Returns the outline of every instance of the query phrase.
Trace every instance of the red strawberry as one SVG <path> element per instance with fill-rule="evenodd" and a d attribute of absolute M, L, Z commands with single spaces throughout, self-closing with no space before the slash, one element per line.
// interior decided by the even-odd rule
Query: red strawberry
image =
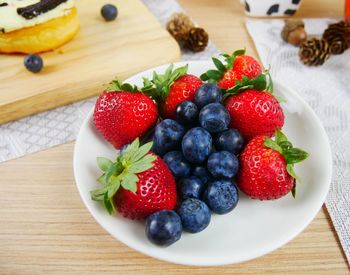
<path fill-rule="evenodd" d="M 97 100 L 94 113 L 94 122 L 95 126 L 104 137 L 108 141 L 117 149 L 131 142 L 136 138 L 141 136 L 148 132 L 156 123 L 158 116 L 157 108 L 154 102 L 147 96 L 136 90 L 137 88 L 127 84 L 119 85 L 121 84 L 118 81 L 112 82 L 112 91 L 106 91 L 101 94 Z"/>
<path fill-rule="evenodd" d="M 284 114 L 280 105 L 276 98 L 271 93 L 263 91 L 259 91 L 254 89 L 250 89 L 239 93 L 228 96 L 224 103 L 226 108 L 230 114 L 231 120 L 229 127 L 237 129 L 247 141 L 257 135 L 262 135 L 273 136 L 276 128 L 281 128 L 284 124 Z"/>
<path fill-rule="evenodd" d="M 237 178 L 237 183 L 240 189 L 246 194 L 253 199 L 268 200 L 277 199 L 292 191 L 293 196 L 295 196 L 295 191 L 296 175 L 293 167 L 295 163 L 300 162 L 307 158 L 308 154 L 304 151 L 298 148 L 294 148 L 281 131 L 277 129 L 275 134 L 276 140 L 274 141 L 265 136 L 258 136 L 252 139 L 247 145 L 240 156 L 240 169 Z"/>
<path fill-rule="evenodd" d="M 184 101 L 188 100 L 193 101 L 195 93 L 202 84 L 202 81 L 197 77 L 193 75 L 187 74 L 187 70 L 188 66 L 180 67 L 173 71 L 173 65 L 171 65 L 166 71 L 164 75 L 159 75 L 155 73 L 154 74 L 152 81 L 144 79 L 144 83 L 145 87 L 143 91 L 148 94 L 154 99 L 158 102 L 159 108 L 160 113 L 163 118 L 169 118 L 176 119 L 176 109 L 179 104 Z"/>
<path fill-rule="evenodd" d="M 92 199 L 96 201 L 102 201 L 110 214 L 116 209 L 119 213 L 125 217 L 133 219 L 142 219 L 157 211 L 165 209 L 171 210 L 175 208 L 177 199 L 175 179 L 168 167 L 159 156 L 149 152 L 153 143 L 151 142 L 139 147 L 139 139 L 137 139 L 130 145 L 119 155 L 114 163 L 106 158 L 97 158 L 98 164 L 100 168 L 104 173 L 98 179 L 104 186 L 91 192 Z"/>
<path fill-rule="evenodd" d="M 213 80 L 217 82 L 219 87 L 223 89 L 229 89 L 235 86 L 237 81 L 242 81 L 244 76 L 250 79 L 252 79 L 258 76 L 262 73 L 262 68 L 258 61 L 252 57 L 244 54 L 246 50 L 239 50 L 230 55 L 224 54 L 226 62 L 225 66 L 218 58 L 212 58 L 214 63 L 218 70 L 210 70 L 201 76 L 201 80 Z"/>

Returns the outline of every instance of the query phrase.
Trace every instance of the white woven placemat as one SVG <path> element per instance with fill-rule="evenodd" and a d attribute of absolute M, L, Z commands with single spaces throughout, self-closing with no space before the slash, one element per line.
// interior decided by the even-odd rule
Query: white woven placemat
<path fill-rule="evenodd" d="M 333 177 L 331 187 L 326 201 L 326 205 L 348 260 L 350 264 L 350 108 L 350 49 L 340 55 L 333 56 L 320 67 L 307 67 L 300 63 L 298 56 L 298 48 L 285 43 L 281 38 L 280 33 L 284 24 L 283 20 L 275 20 L 247 20 L 246 25 L 249 32 L 254 41 L 261 59 L 265 67 L 271 66 L 272 77 L 289 86 L 299 93 L 310 105 L 321 119 L 329 137 L 333 156 Z M 308 35 L 321 37 L 328 24 L 337 20 L 323 19 L 304 19 L 305 25 Z"/>

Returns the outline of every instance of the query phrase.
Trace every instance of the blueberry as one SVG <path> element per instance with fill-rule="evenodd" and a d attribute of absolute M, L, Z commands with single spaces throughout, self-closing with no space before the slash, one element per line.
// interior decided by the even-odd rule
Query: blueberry
<path fill-rule="evenodd" d="M 221 180 L 217 180 L 210 183 L 205 191 L 203 196 L 205 201 L 208 205 L 212 211 L 218 214 L 225 214 L 233 210 L 236 206 L 238 202 L 239 198 L 238 190 L 234 183 L 228 180 L 222 179 Z"/>
<path fill-rule="evenodd" d="M 165 163 L 166 163 L 173 174 L 175 178 L 185 177 L 189 176 L 191 167 L 187 160 L 184 158 L 183 154 L 179 151 L 171 151 L 164 155 L 163 159 Z"/>
<path fill-rule="evenodd" d="M 189 101 L 184 101 L 178 105 L 176 110 L 177 120 L 184 125 L 195 125 L 198 120 L 198 114 L 199 112 L 197 107 L 193 102 Z"/>
<path fill-rule="evenodd" d="M 201 86 L 197 91 L 195 95 L 195 102 L 199 109 L 210 103 L 219 102 L 223 101 L 222 100 L 222 94 L 221 90 L 216 84 L 210 83 L 206 83 Z"/>
<path fill-rule="evenodd" d="M 202 182 L 199 178 L 192 176 L 191 177 L 185 178 L 184 177 L 181 181 L 181 188 L 180 186 L 182 197 L 183 199 L 190 198 L 202 199 L 201 198 L 202 194 L 206 186 L 206 184 Z"/>
<path fill-rule="evenodd" d="M 218 134 L 214 139 L 214 143 L 217 150 L 225 150 L 237 155 L 238 154 L 243 150 L 244 145 L 244 141 L 242 135 L 235 129 L 230 129 L 225 131 Z"/>
<path fill-rule="evenodd" d="M 196 233 L 201 231 L 205 229 L 209 224 L 211 218 L 211 214 L 209 209 L 207 205 L 203 202 L 197 199 L 189 198 L 182 202 L 178 210 L 178 213 L 181 219 L 182 225 L 185 230 L 192 233 Z"/>
<path fill-rule="evenodd" d="M 205 161 L 208 157 L 212 149 L 212 138 L 208 131 L 200 127 L 196 127 L 189 130 L 184 136 L 182 142 L 182 150 L 183 154 L 188 161 L 192 163 L 199 164 Z"/>
<path fill-rule="evenodd" d="M 227 129 L 228 126 L 230 122 L 230 115 L 229 113 L 223 105 L 219 103 L 211 103 L 202 108 L 199 115 L 199 119 L 200 125 L 211 133 L 215 133 L 220 132 Z"/>
<path fill-rule="evenodd" d="M 161 155 L 162 155 L 172 150 L 175 150 L 180 147 L 181 141 L 182 138 L 185 133 L 185 131 L 184 127 L 174 120 L 170 119 L 166 119 L 162 121 L 156 126 L 153 141 L 154 139 L 154 148 L 156 148 L 160 154 Z"/>
<path fill-rule="evenodd" d="M 37 73 L 41 71 L 43 67 L 43 61 L 41 57 L 41 56 L 34 54 L 29 54 L 24 57 L 24 64 L 27 69 L 28 70 L 34 73 Z"/>
<path fill-rule="evenodd" d="M 193 168 L 192 175 L 199 178 L 203 183 L 207 183 L 208 181 L 212 179 L 212 175 L 209 172 L 206 167 L 201 166 L 197 166 Z"/>
<path fill-rule="evenodd" d="M 216 178 L 231 178 L 235 176 L 238 171 L 239 167 L 239 162 L 236 156 L 233 154 L 227 151 L 220 151 L 211 154 L 208 159 L 207 166 L 208 169 L 211 174 Z"/>
<path fill-rule="evenodd" d="M 157 245 L 164 246 L 168 246 L 178 241 L 181 237 L 182 231 L 182 227 L 181 220 L 179 216 L 175 211 L 169 210 L 162 210 L 152 214 L 147 218 L 146 225 L 145 229 L 147 238 L 153 243 Z"/>
<path fill-rule="evenodd" d="M 118 14 L 118 10 L 117 7 L 112 4 L 105 4 L 101 9 L 101 14 L 103 18 L 107 21 L 111 21 L 115 20 Z"/>

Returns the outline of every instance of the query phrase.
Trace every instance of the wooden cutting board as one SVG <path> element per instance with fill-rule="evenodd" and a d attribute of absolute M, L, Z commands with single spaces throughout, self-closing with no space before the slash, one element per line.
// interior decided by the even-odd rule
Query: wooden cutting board
<path fill-rule="evenodd" d="M 104 2 L 97 0 L 76 0 L 80 17 L 81 29 L 77 36 L 70 42 L 52 52 L 42 54 L 45 65 L 44 69 L 38 74 L 29 73 L 23 65 L 23 55 L 0 55 L 0 124 L 86 98 L 98 95 L 102 89 L 102 85 L 116 77 L 123 79 L 135 73 L 154 66 L 179 60 L 180 52 L 177 44 L 140 0 L 112 0 L 107 2 L 115 4 L 118 8 L 119 12 L 118 18 L 112 22 L 105 22 L 100 14 L 100 9 Z"/>

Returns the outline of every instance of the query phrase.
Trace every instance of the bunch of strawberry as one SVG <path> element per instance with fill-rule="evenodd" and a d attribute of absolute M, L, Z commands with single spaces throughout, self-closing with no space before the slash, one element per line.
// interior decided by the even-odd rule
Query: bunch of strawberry
<path fill-rule="evenodd" d="M 155 72 L 151 80 L 145 78 L 143 87 L 139 88 L 130 84 L 113 81 L 108 89 L 101 94 L 96 103 L 94 114 L 94 124 L 98 131 L 117 149 L 122 149 L 115 162 L 102 158 L 98 158 L 98 164 L 103 173 L 97 180 L 102 183 L 102 187 L 92 192 L 92 199 L 103 203 L 110 214 L 116 208 L 123 216 L 134 219 L 142 219 L 161 210 L 172 210 L 176 208 L 177 197 L 175 179 L 168 167 L 160 157 L 150 151 L 152 143 L 141 145 L 139 140 L 150 134 L 159 119 L 176 118 L 176 109 L 183 101 L 193 101 L 197 90 L 203 85 L 203 81 L 217 84 L 223 95 L 223 103 L 230 116 L 230 128 L 237 129 L 242 135 L 247 143 L 239 158 L 240 162 L 240 169 L 236 178 L 238 187 L 248 196 L 255 199 L 268 200 L 280 198 L 291 191 L 295 194 L 296 175 L 293 168 L 294 164 L 307 158 L 307 153 L 300 149 L 294 147 L 280 130 L 284 124 L 284 114 L 279 102 L 274 95 L 271 77 L 252 56 L 245 55 L 245 50 L 239 50 L 230 55 L 224 55 L 225 62 L 213 57 L 214 64 L 217 70 L 210 70 L 198 77 L 187 73 L 187 66 L 174 69 L 171 65 L 162 76 Z"/>

